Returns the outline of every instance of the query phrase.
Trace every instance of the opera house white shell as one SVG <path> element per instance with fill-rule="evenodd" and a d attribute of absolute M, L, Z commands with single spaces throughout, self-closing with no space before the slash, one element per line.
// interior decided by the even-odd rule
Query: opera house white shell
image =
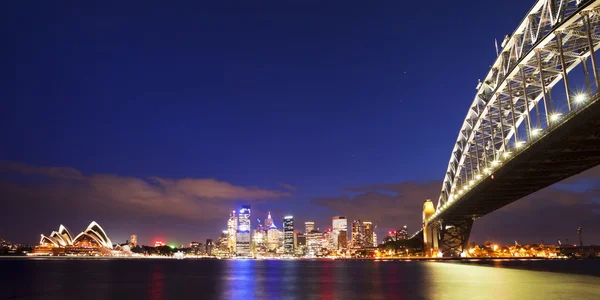
<path fill-rule="evenodd" d="M 99 224 L 93 221 L 85 230 L 74 237 L 69 230 L 69 229 L 62 225 L 61 224 L 58 231 L 53 231 L 49 236 L 41 235 L 40 244 L 41 245 L 53 247 L 67 247 L 72 246 L 76 247 L 81 246 L 94 246 L 112 250 L 113 248 L 111 241 Z"/>

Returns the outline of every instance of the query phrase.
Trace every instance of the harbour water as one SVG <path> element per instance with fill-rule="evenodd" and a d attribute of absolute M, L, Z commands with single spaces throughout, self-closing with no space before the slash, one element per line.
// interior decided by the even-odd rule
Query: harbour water
<path fill-rule="evenodd" d="M 239 299 L 243 300 L 260 299 L 500 299 L 600 299 L 600 260 L 583 260 L 553 261 L 542 260 L 520 261 L 498 261 L 490 260 L 459 262 L 404 261 L 280 260 L 201 260 L 147 259 L 0 259 L 0 299 Z"/>

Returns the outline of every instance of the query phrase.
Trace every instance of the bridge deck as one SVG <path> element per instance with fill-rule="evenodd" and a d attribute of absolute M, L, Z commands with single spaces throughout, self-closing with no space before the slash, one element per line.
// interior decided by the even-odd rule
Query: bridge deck
<path fill-rule="evenodd" d="M 432 221 L 439 220 L 448 221 L 480 217 L 544 188 L 600 164 L 600 101 L 596 101 L 600 95 L 596 95 L 593 102 L 579 111 L 568 116 L 559 126 L 542 137 L 505 163 L 491 175 L 481 182 L 441 213 Z"/>

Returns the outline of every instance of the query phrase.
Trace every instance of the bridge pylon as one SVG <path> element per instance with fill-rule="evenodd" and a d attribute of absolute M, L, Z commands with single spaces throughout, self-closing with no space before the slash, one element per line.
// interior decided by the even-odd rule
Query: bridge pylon
<path fill-rule="evenodd" d="M 426 221 L 435 213 L 435 208 L 433 202 L 429 199 L 427 199 L 423 207 L 423 242 L 424 244 L 423 249 L 426 255 L 426 256 L 437 257 L 437 253 L 439 252 L 439 227 L 437 223 L 430 224 Z"/>

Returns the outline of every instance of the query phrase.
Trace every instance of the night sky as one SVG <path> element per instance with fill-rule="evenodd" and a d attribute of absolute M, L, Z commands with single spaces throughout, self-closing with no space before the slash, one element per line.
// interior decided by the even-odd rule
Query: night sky
<path fill-rule="evenodd" d="M 2 67 L 6 72 L 2 79 L 0 119 L 0 238 L 31 244 L 38 243 L 40 233 L 49 234 L 62 223 L 77 234 L 95 219 L 115 242 L 124 242 L 132 232 L 146 245 L 158 238 L 177 245 L 216 237 L 225 228 L 229 212 L 245 204 L 251 204 L 253 227 L 271 211 L 279 227 L 284 216 L 293 214 L 300 230 L 305 220 L 313 220 L 320 229 L 330 228 L 334 214 L 375 222 L 380 240 L 386 231 L 407 224 L 411 234 L 420 226 L 422 203 L 428 198 L 437 200 L 452 147 L 475 92 L 477 80 L 484 78 L 495 58 L 494 40 L 512 32 L 535 1 L 468 0 L 464 1 L 192 1 L 163 2 L 141 1 L 12 1 L 4 4 Z M 600 243 L 600 169 L 594 169 L 514 203 L 475 222 L 471 240 L 509 243 L 576 241 L 576 226 L 584 227 L 584 243 Z"/>

